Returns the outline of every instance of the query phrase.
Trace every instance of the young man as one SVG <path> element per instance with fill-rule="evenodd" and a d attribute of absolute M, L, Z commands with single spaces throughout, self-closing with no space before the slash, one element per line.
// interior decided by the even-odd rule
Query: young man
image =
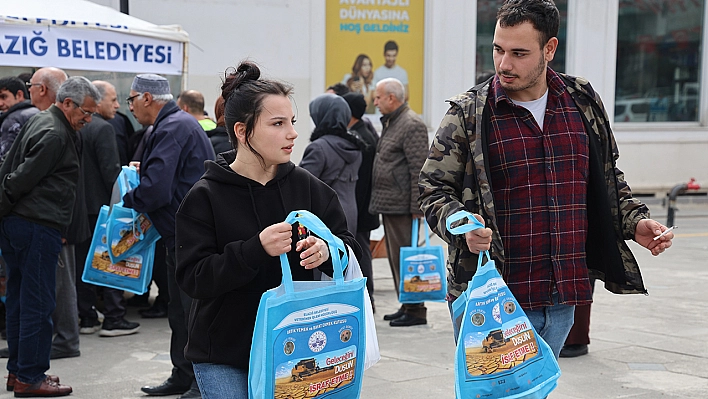
<path fill-rule="evenodd" d="M 0 79 L 0 160 L 4 158 L 22 127 L 30 118 L 40 111 L 30 103 L 28 94 L 24 82 L 15 77 L 5 77 Z"/>
<path fill-rule="evenodd" d="M 574 306 L 592 302 L 589 274 L 605 281 L 605 288 L 616 293 L 646 293 L 637 263 L 624 240 L 633 239 L 656 255 L 671 247 L 672 233 L 653 241 L 666 227 L 650 219 L 647 207 L 633 197 L 622 172 L 616 166 L 618 152 L 606 113 L 599 97 L 585 79 L 560 74 L 547 67 L 558 46 L 559 11 L 551 0 L 507 0 L 498 12 L 493 44 L 496 76 L 449 100 L 451 107 L 441 123 L 420 176 L 420 204 L 430 225 L 449 245 L 448 301 L 452 301 L 464 291 L 475 270 L 480 251 L 489 250 L 506 283 L 536 328 L 557 356 L 573 323 Z M 472 212 L 488 227 L 459 236 L 452 236 L 445 228 L 446 218 L 462 208 Z"/>
<path fill-rule="evenodd" d="M 385 63 L 375 70 L 373 82 L 376 83 L 384 79 L 390 78 L 394 78 L 398 80 L 403 84 L 405 92 L 405 101 L 408 101 L 409 97 L 409 91 L 408 76 L 406 70 L 396 63 L 399 49 L 397 43 L 392 40 L 388 40 L 384 46 L 384 55 Z"/>

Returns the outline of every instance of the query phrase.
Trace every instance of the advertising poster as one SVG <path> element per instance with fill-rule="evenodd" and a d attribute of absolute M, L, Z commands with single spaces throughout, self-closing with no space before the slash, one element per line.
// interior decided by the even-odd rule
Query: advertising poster
<path fill-rule="evenodd" d="M 326 88 L 338 82 L 347 85 L 351 91 L 362 93 L 367 101 L 366 113 L 371 114 L 376 112 L 373 99 L 375 87 L 378 80 L 389 77 L 397 78 L 404 84 L 409 104 L 412 110 L 418 114 L 422 113 L 423 103 L 424 35 L 424 0 L 327 0 L 326 7 Z"/>

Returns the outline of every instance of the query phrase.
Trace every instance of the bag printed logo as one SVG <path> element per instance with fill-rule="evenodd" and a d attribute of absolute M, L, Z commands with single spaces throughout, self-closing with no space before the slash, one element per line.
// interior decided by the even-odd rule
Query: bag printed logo
<path fill-rule="evenodd" d="M 403 276 L 404 286 L 404 291 L 408 293 L 441 291 L 443 288 L 439 265 L 440 261 L 438 257 L 430 254 L 421 254 L 408 257 L 402 260 L 408 264 L 407 271 Z"/>
<path fill-rule="evenodd" d="M 357 348 L 359 325 L 357 318 L 352 315 L 360 310 L 353 306 L 342 304 L 328 304 L 291 313 L 275 328 L 280 330 L 274 343 L 275 399 L 296 397 L 316 398 L 341 388 L 354 381 L 357 359 Z"/>

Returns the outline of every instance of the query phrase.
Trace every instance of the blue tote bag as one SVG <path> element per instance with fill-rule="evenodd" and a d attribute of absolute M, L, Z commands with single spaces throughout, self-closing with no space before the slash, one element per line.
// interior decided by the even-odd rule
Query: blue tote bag
<path fill-rule="evenodd" d="M 144 252 L 144 249 L 152 245 L 161 237 L 147 215 L 123 206 L 122 196 L 139 185 L 140 179 L 135 167 L 123 166 L 117 180 L 121 200 L 111 208 L 106 227 L 107 244 L 110 244 L 108 254 L 112 263 L 117 263 L 131 256 Z"/>
<path fill-rule="evenodd" d="M 365 302 L 365 277 L 344 281 L 343 270 L 348 261 L 347 251 L 342 241 L 331 233 L 327 227 L 312 213 L 305 211 L 294 211 L 289 214 L 285 221 L 291 224 L 298 222 L 327 242 L 334 267 L 334 281 L 293 281 L 286 253 L 280 256 L 283 277 L 281 285 L 264 293 L 260 301 L 253 336 L 249 369 L 249 399 L 262 399 L 302 397 L 313 398 L 359 398 L 363 376 L 366 347 Z"/>
<path fill-rule="evenodd" d="M 151 281 L 152 271 L 154 261 L 155 243 L 147 246 L 118 262 L 113 263 L 109 255 L 109 248 L 106 233 L 106 225 L 109 218 L 110 208 L 105 204 L 100 211 L 82 276 L 82 281 L 90 284 L 99 285 L 131 292 L 139 295 L 145 293 Z"/>
<path fill-rule="evenodd" d="M 465 292 L 453 303 L 453 318 L 461 322 L 455 356 L 456 398 L 515 399 L 519 398 L 544 399 L 556 386 L 560 373 L 560 369 L 551 349 L 536 331 L 500 275 L 487 250 L 480 254 L 477 269 Z M 464 210 L 450 216 L 446 221 L 447 229 L 454 234 L 461 234 L 484 227 L 473 215 Z M 452 226 L 466 218 L 470 223 Z M 482 266 L 484 255 L 489 260 Z"/>
<path fill-rule="evenodd" d="M 423 221 L 425 240 L 425 246 L 418 248 L 418 218 L 414 218 L 412 224 L 412 232 L 411 247 L 400 247 L 399 265 L 400 269 L 399 298 L 399 303 L 418 303 L 428 301 L 445 301 L 447 286 L 444 255 L 442 246 L 431 246 L 429 242 L 428 225 Z"/>

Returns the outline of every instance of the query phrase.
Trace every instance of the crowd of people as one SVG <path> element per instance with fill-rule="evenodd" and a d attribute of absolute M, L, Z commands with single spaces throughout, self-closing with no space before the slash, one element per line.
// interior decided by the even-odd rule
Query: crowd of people
<path fill-rule="evenodd" d="M 490 251 L 508 285 L 538 331 L 558 358 L 569 334 L 577 307 L 586 306 L 588 319 L 595 277 L 615 293 L 646 293 L 638 264 L 624 241 L 632 239 L 656 255 L 671 247 L 672 233 L 658 237 L 667 228 L 649 217 L 647 207 L 634 197 L 616 163 L 618 152 L 600 97 L 584 79 L 558 73 L 548 67 L 558 45 L 558 10 L 550 0 L 507 0 L 499 11 L 494 36 L 495 74 L 453 99 L 430 147 L 427 126 L 407 105 L 407 82 L 391 76 L 373 79 L 371 59 L 359 56 L 349 77 L 312 100 L 308 106 L 315 126 L 299 166 L 290 161 L 297 134 L 290 85 L 262 77 L 258 66 L 246 60 L 226 73 L 213 121 L 205 115 L 203 94 L 189 89 L 174 99 L 168 80 L 156 74 L 136 74 L 126 102 L 140 129 L 135 130 L 120 108 L 114 84 L 72 76 L 55 67 L 40 68 L 30 76 L 0 78 L 0 244 L 6 281 L 6 326 L 7 388 L 18 397 L 66 396 L 73 390 L 56 376 L 46 374 L 51 359 L 80 356 L 79 334 L 113 337 L 138 333 L 140 324 L 127 319 L 124 291 L 82 283 L 81 279 L 101 206 L 111 203 L 114 183 L 123 165 L 137 167 L 141 184 L 120 198 L 125 206 L 148 215 L 161 236 L 153 276 L 160 295 L 142 317 L 167 317 L 171 332 L 170 355 L 173 367 L 169 378 L 159 385 L 141 387 L 148 396 L 178 395 L 182 398 L 247 398 L 250 344 L 261 294 L 281 283 L 280 255 L 287 254 L 295 280 L 313 280 L 332 273 L 332 256 L 325 241 L 282 221 L 291 210 L 306 209 L 317 215 L 357 255 L 372 303 L 375 307 L 370 234 L 382 221 L 394 288 L 399 288 L 399 249 L 411 242 L 413 220 L 425 217 L 433 230 L 448 244 L 448 303 L 464 292 L 482 251 Z M 427 324 L 425 304 L 406 304 L 383 317 L 392 328 Z M 454 237 L 445 228 L 446 218 L 462 208 L 472 212 L 487 227 Z M 577 331 L 568 343 L 576 353 L 587 352 L 587 331 Z M 372 103 L 382 113 L 380 134 L 364 116 Z M 390 41 L 384 49 L 389 70 L 395 64 L 396 44 Z"/>

